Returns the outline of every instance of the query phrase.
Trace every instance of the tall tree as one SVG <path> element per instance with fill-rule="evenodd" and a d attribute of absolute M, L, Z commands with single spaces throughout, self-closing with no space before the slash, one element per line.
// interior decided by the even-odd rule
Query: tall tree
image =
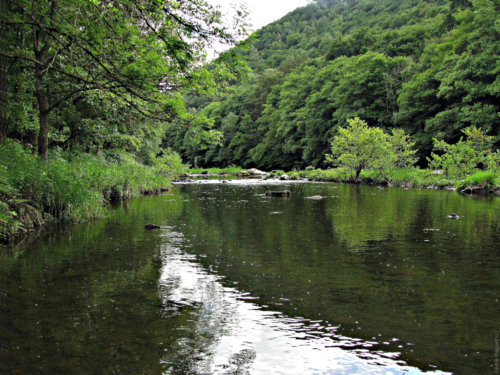
<path fill-rule="evenodd" d="M 0 56 L 10 64 L 21 63 L 32 72 L 38 109 L 39 127 L 38 152 L 41 157 L 47 157 L 51 113 L 65 102 L 90 91 L 106 92 L 147 117 L 166 120 L 170 118 L 181 109 L 179 92 L 203 87 L 203 93 L 209 93 L 218 86 L 228 84 L 223 78 L 233 78 L 234 74 L 244 69 L 244 64 L 234 50 L 221 55 L 210 71 L 202 67 L 206 57 L 206 48 L 216 43 L 235 45 L 247 35 L 244 10 L 238 10 L 232 25 L 224 24 L 222 13 L 202 0 L 31 0 L 2 0 L 0 14 L 1 33 L 18 38 L 20 43 L 7 45 L 1 43 Z"/>

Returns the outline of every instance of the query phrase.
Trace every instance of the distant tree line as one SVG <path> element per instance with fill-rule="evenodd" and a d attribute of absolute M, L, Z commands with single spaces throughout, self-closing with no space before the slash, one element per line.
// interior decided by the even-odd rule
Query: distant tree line
<path fill-rule="evenodd" d="M 234 93 L 214 99 L 198 95 L 184 97 L 191 115 L 200 114 L 213 121 L 213 128 L 223 134 L 218 144 L 200 147 L 186 128 L 168 128 L 164 143 L 179 152 L 185 161 L 202 166 L 219 166 L 236 165 L 269 169 L 285 169 L 328 166 L 327 155 L 339 128 L 347 126 L 348 119 L 358 117 L 372 127 L 378 127 L 386 134 L 392 134 L 393 129 L 402 129 L 414 142 L 420 164 L 426 165 L 435 144 L 434 139 L 452 144 L 458 143 L 467 128 L 476 128 L 491 137 L 492 150 L 499 149 L 500 49 L 500 2 L 491 0 L 318 0 L 259 30 L 257 39 L 245 54 L 253 71 L 249 81 L 235 82 Z"/>

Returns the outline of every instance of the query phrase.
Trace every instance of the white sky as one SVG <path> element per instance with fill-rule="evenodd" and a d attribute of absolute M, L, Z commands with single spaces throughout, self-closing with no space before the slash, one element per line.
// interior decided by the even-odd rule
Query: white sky
<path fill-rule="evenodd" d="M 237 4 L 242 3 L 246 4 L 250 12 L 250 22 L 252 26 L 251 30 L 255 31 L 266 25 L 275 21 L 297 8 L 307 5 L 309 1 L 307 0 L 205 0 L 210 4 L 214 6 L 216 5 L 220 5 L 223 13 L 227 12 L 231 9 L 230 4 Z"/>

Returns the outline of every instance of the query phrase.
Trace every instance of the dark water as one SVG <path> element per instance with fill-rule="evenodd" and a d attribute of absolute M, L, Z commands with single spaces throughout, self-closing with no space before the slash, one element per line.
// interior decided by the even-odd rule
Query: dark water
<path fill-rule="evenodd" d="M 14 249 L 0 250 L 0 374 L 416 374 L 429 371 L 463 374 L 498 374 L 500 261 L 500 199 L 464 197 L 456 193 L 421 189 L 410 190 L 365 186 L 305 183 L 282 185 L 272 189 L 290 188 L 292 198 L 267 198 L 260 195 L 270 187 L 260 182 L 225 184 L 210 181 L 175 187 L 171 193 L 128 201 L 112 208 L 108 218 L 95 223 L 58 229 Z M 164 226 L 160 231 L 146 231 L 142 227 L 149 222 Z M 444 218 L 452 211 L 461 216 L 459 221 Z M 327 197 L 319 201 L 304 198 L 314 195 Z"/>

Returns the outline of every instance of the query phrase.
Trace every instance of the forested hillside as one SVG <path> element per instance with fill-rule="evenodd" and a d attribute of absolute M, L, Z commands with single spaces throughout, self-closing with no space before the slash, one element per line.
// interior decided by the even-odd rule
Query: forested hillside
<path fill-rule="evenodd" d="M 213 166 L 240 165 L 244 167 L 277 168 L 285 169 L 326 166 L 325 157 L 339 126 L 344 126 L 349 118 L 359 117 L 371 126 L 378 126 L 388 133 L 393 128 L 403 128 L 414 140 L 422 163 L 432 150 L 434 138 L 452 143 L 457 142 L 467 127 L 476 126 L 494 136 L 495 148 L 499 147 L 500 49 L 500 2 L 496 0 L 318 0 L 257 31 L 258 39 L 245 54 L 253 71 L 250 81 L 236 83 L 235 93 L 215 100 L 200 96 L 186 97 L 190 113 L 204 115 L 211 119 L 215 130 L 223 134 L 220 144 L 204 147 L 198 146 L 187 127 L 169 127 L 165 143 L 181 154 L 184 160 L 199 166 Z"/>

